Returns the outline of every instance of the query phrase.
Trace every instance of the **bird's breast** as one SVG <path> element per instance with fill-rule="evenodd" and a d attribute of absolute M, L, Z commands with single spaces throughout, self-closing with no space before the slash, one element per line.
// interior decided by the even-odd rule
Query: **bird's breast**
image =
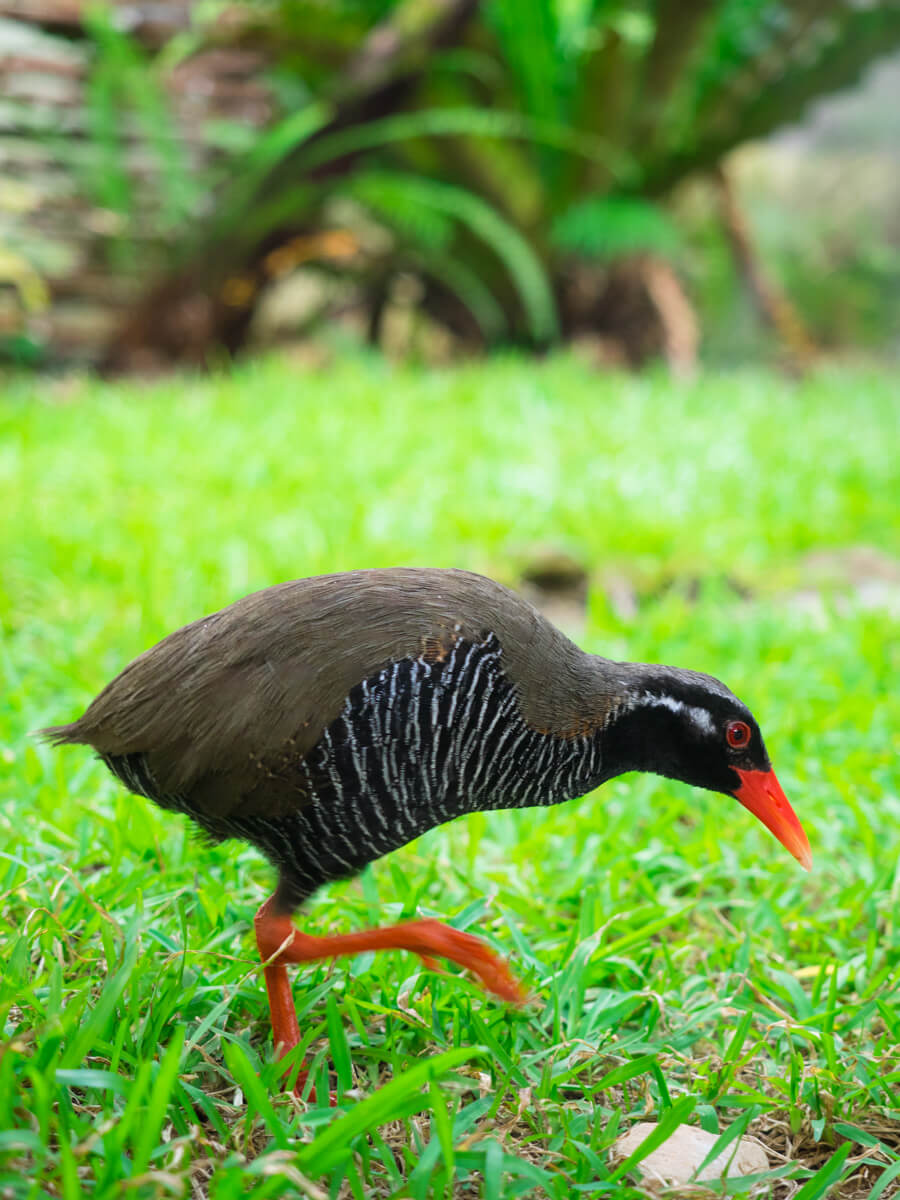
<path fill-rule="evenodd" d="M 533 729 L 522 718 L 515 685 L 504 672 L 502 647 L 496 636 L 488 633 L 481 641 L 456 640 L 446 654 L 408 657 L 391 664 L 351 689 L 339 717 L 330 724 L 300 767 L 300 786 L 308 801 L 287 819 L 296 869 L 309 875 L 312 858 L 331 877 L 353 873 L 368 862 L 404 844 L 433 827 L 471 810 L 554 804 L 587 791 L 600 768 L 597 739 L 588 737 L 564 740 Z"/>

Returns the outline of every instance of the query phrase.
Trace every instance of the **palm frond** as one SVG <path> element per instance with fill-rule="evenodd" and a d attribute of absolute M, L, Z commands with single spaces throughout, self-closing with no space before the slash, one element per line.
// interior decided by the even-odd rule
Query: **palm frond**
<path fill-rule="evenodd" d="M 449 214 L 422 202 L 421 190 L 404 176 L 386 172 L 367 172 L 355 176 L 344 191 L 410 244 L 425 270 L 455 294 L 471 314 L 486 341 L 491 342 L 504 334 L 508 327 L 502 307 L 480 277 L 459 257 L 447 251 L 453 232 L 453 222 Z"/>
<path fill-rule="evenodd" d="M 453 236 L 453 220 L 446 212 L 422 201 L 422 193 L 415 178 L 411 187 L 408 176 L 380 171 L 364 171 L 352 178 L 343 190 L 369 209 L 373 214 L 420 246 L 436 251 L 444 249 Z"/>
<path fill-rule="evenodd" d="M 331 115 L 328 105 L 318 102 L 313 102 L 280 120 L 257 139 L 243 160 L 231 165 L 229 171 L 232 182 L 225 194 L 217 211 L 215 225 L 218 230 L 227 229 L 243 218 L 247 209 L 267 199 L 263 193 L 265 180 L 272 170 L 291 152 L 321 129 Z"/>
<path fill-rule="evenodd" d="M 559 52 L 559 5 L 553 0 L 531 0 L 526 5 L 517 0 L 490 0 L 485 13 L 497 36 L 523 111 L 533 118 L 552 123 L 561 123 L 566 117 L 565 77 L 571 76 L 571 58 Z"/>
<path fill-rule="evenodd" d="M 533 119 L 520 113 L 461 107 L 431 108 L 370 121 L 318 138 L 302 154 L 301 163 L 306 171 L 321 166 L 343 156 L 417 138 L 449 136 L 468 136 L 529 141 L 566 150 L 575 155 L 601 164 L 617 178 L 623 179 L 633 171 L 630 161 L 624 154 L 614 151 L 600 139 L 559 124 Z"/>
<path fill-rule="evenodd" d="M 680 249 L 681 238 L 676 226 L 660 207 L 649 202 L 629 197 L 608 197 L 592 199 L 573 205 L 556 220 L 551 231 L 552 244 L 560 250 L 606 261 L 639 253 L 654 253 L 669 258 Z"/>
<path fill-rule="evenodd" d="M 558 321 L 554 298 L 544 267 L 526 239 L 490 205 L 476 194 L 453 185 L 399 172 L 373 172 L 368 174 L 367 190 L 379 189 L 382 197 L 390 193 L 396 198 L 402 191 L 407 212 L 412 206 L 435 213 L 458 222 L 491 248 L 503 264 L 519 296 L 531 336 L 541 344 L 554 339 L 558 333 Z"/>
<path fill-rule="evenodd" d="M 474 270 L 470 269 L 465 262 L 449 253 L 426 249 L 421 252 L 424 268 L 458 297 L 471 314 L 487 343 L 494 342 L 508 333 L 508 322 L 500 304 Z"/>
<path fill-rule="evenodd" d="M 93 40 L 96 52 L 88 87 L 86 108 L 89 134 L 101 155 L 104 168 L 89 175 L 112 209 L 133 218 L 136 192 L 126 166 L 128 142 L 137 136 L 155 158 L 158 172 L 153 181 L 154 201 L 152 208 L 158 229 L 171 230 L 192 217 L 203 193 L 203 185 L 193 172 L 154 65 L 131 38 L 116 27 L 106 9 L 89 7 L 83 17 L 85 28 Z"/>

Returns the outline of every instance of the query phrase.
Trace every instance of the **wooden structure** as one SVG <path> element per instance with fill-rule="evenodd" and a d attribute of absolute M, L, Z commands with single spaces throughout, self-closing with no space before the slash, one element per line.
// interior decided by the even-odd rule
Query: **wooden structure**
<path fill-rule="evenodd" d="M 20 0 L 0 5 L 0 341 L 23 337 L 46 348 L 50 359 L 90 364 L 100 361 L 125 307 L 132 302 L 174 237 L 175 225 L 167 225 L 159 198 L 172 186 L 173 158 L 167 157 L 167 143 L 177 153 L 184 178 L 200 211 L 210 202 L 201 184 L 222 152 L 222 135 L 261 128 L 272 119 L 276 106 L 260 76 L 264 61 L 259 51 L 211 43 L 207 31 L 192 31 L 189 0 L 111 5 L 112 35 L 127 33 L 140 52 L 151 54 L 178 33 L 184 37 L 186 53 L 157 75 L 162 120 L 154 138 L 126 93 L 128 60 L 110 65 L 109 56 L 98 54 L 98 34 L 84 0 Z M 128 214 L 115 203 L 127 194 Z"/>

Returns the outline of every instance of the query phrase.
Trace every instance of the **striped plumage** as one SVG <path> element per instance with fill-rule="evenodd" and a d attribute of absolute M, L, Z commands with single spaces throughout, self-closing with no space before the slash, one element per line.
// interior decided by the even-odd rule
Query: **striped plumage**
<path fill-rule="evenodd" d="M 599 738 L 592 732 L 565 739 L 528 727 L 518 709 L 515 689 L 504 673 L 500 641 L 490 632 L 482 642 L 455 641 L 441 660 L 421 655 L 396 661 L 351 689 L 340 713 L 305 757 L 290 765 L 297 801 L 294 808 L 270 816 L 256 811 L 243 816 L 239 807 L 222 816 L 192 805 L 190 795 L 166 795 L 156 786 L 142 754 L 104 755 L 105 762 L 127 787 L 173 810 L 192 816 L 215 840 L 239 836 L 257 845 L 279 868 L 286 903 L 294 908 L 324 882 L 346 877 L 439 824 L 474 810 L 553 804 L 584 794 L 603 781 Z"/>
<path fill-rule="evenodd" d="M 739 797 L 805 862 L 806 840 L 776 781 L 758 728 L 750 712 L 724 685 L 709 676 L 669 667 L 615 662 L 582 652 L 519 596 L 482 577 L 459 571 L 397 569 L 357 572 L 297 581 L 261 591 L 175 632 L 127 666 L 74 724 L 43 731 L 52 741 L 89 743 L 128 788 L 194 820 L 214 839 L 241 837 L 258 846 L 279 869 L 279 887 L 257 921 L 259 947 L 295 961 L 375 945 L 396 944 L 465 961 L 502 995 L 515 994 L 495 963 L 451 930 L 417 929 L 404 940 L 385 941 L 385 930 L 337 939 L 312 939 L 284 924 L 285 917 L 323 883 L 349 875 L 435 826 L 471 811 L 554 804 L 585 793 L 626 769 L 649 770 Z M 293 1043 L 282 965 L 266 967 L 274 1021 L 283 1046 Z"/>

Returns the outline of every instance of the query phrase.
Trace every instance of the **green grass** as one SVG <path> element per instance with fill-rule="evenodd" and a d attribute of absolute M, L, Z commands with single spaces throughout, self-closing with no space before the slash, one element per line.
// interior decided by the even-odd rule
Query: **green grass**
<path fill-rule="evenodd" d="M 484 1196 L 640 1195 L 631 1166 L 611 1166 L 606 1147 L 634 1120 L 689 1121 L 733 1139 L 747 1126 L 774 1152 L 759 1194 L 888 1198 L 900 1184 L 900 810 L 896 616 L 860 604 L 850 586 L 824 592 L 817 608 L 793 602 L 810 550 L 868 544 L 898 554 L 898 375 L 843 371 L 795 383 L 763 374 L 705 377 L 693 384 L 590 374 L 569 359 L 507 360 L 430 374 L 360 359 L 311 375 L 270 359 L 214 379 L 175 378 L 154 385 L 19 381 L 7 387 L 0 411 L 0 619 L 2 623 L 0 930 L 0 1197 Z M 608 655 L 686 665 L 722 676 L 756 711 L 784 788 L 809 832 L 817 867 L 810 877 L 733 801 L 647 776 L 630 776 L 559 809 L 470 816 L 373 865 L 360 880 L 321 891 L 299 919 L 313 931 L 351 929 L 420 912 L 478 932 L 513 959 L 534 1000 L 517 1012 L 489 999 L 454 968 L 435 976 L 409 954 L 370 955 L 295 971 L 295 996 L 315 1075 L 337 1088 L 338 1108 L 304 1107 L 279 1094 L 250 922 L 273 877 L 254 851 L 236 844 L 204 848 L 181 821 L 122 791 L 86 751 L 53 751 L 26 739 L 28 729 L 72 718 L 117 669 L 171 629 L 262 585 L 327 570 L 389 564 L 461 565 L 512 581 L 535 544 L 563 545 L 590 566 L 593 581 L 583 645 Z M 611 568 L 633 580 L 641 602 L 632 618 L 608 602 L 602 580 Z"/>

